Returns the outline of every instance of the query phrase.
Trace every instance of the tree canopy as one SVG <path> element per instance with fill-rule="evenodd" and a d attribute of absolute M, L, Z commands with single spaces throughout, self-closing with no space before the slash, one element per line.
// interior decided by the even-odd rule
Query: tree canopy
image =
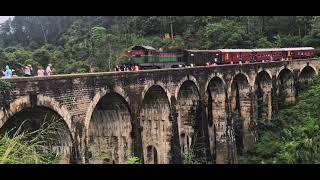
<path fill-rule="evenodd" d="M 320 51 L 320 16 L 314 16 L 16 16 L 12 19 L 9 19 L 0 25 L 0 65 L 8 64 L 17 68 L 27 62 L 32 62 L 44 66 L 48 63 L 53 63 L 57 73 L 67 73 L 103 71 L 110 71 L 114 65 L 120 62 L 121 52 L 135 45 L 150 45 L 156 48 L 170 49 L 175 48 L 202 49 L 231 48 L 259 48 L 305 46 L 312 46 Z M 170 34 L 169 38 L 165 38 L 166 34 Z"/>

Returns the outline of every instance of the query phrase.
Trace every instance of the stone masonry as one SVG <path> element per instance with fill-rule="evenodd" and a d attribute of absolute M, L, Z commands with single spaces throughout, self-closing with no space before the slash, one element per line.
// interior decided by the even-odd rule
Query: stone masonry
<path fill-rule="evenodd" d="M 74 163 L 106 163 L 123 164 L 132 156 L 140 157 L 144 163 L 155 163 L 159 164 L 176 163 L 183 163 L 185 154 L 195 153 L 195 157 L 210 163 L 236 163 L 237 156 L 236 152 L 245 153 L 252 148 L 256 140 L 254 126 L 258 120 L 270 120 L 273 114 L 278 112 L 280 100 L 274 97 L 283 92 L 286 96 L 283 103 L 293 103 L 301 89 L 317 75 L 320 68 L 320 62 L 317 58 L 316 59 L 301 60 L 233 65 L 222 65 L 214 67 L 201 67 L 174 69 L 166 69 L 130 72 L 93 73 L 51 76 L 47 77 L 15 78 L 9 79 L 13 87 L 11 92 L 2 92 L 0 102 L 0 128 L 5 128 L 5 124 L 11 122 L 14 117 L 25 109 L 32 109 L 38 107 L 45 107 L 55 112 L 63 119 L 65 127 L 69 132 L 72 146 L 71 157 Z M 233 126 L 239 120 L 232 115 L 237 113 L 241 120 L 237 129 Z"/>

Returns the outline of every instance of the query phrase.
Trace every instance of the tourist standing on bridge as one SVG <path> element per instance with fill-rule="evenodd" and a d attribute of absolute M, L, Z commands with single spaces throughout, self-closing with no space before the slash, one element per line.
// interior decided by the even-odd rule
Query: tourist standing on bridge
<path fill-rule="evenodd" d="M 48 64 L 47 69 L 46 67 L 45 75 L 50 76 L 52 73 L 52 68 L 51 70 L 52 64 Z"/>
<path fill-rule="evenodd" d="M 31 76 L 31 65 L 27 65 L 24 70 L 24 76 L 29 77 Z"/>
<path fill-rule="evenodd" d="M 11 78 L 12 76 L 12 71 L 8 65 L 6 65 L 5 78 Z"/>
<path fill-rule="evenodd" d="M 33 68 L 31 64 L 28 65 L 30 69 L 30 75 L 33 76 L 34 76 L 35 73 L 34 72 Z"/>
<path fill-rule="evenodd" d="M 2 77 L 5 77 L 5 69 L 2 69 Z"/>
<path fill-rule="evenodd" d="M 15 70 L 13 68 L 12 71 L 12 77 L 18 77 Z"/>
<path fill-rule="evenodd" d="M 37 75 L 40 76 L 44 76 L 45 72 L 44 74 L 44 70 L 42 66 L 39 66 L 38 68 Z"/>

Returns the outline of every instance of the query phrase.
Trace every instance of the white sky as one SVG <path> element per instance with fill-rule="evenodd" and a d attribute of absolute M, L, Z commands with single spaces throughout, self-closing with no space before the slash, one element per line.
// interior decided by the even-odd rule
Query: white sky
<path fill-rule="evenodd" d="M 14 17 L 12 16 L 0 16 L 0 23 L 2 23 L 6 21 L 8 19 L 10 18 L 8 17 Z"/>

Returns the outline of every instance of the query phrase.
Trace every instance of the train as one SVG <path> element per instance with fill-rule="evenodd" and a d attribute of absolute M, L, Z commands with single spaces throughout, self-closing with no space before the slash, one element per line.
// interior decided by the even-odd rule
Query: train
<path fill-rule="evenodd" d="M 312 47 L 304 47 L 282 48 L 275 48 L 253 49 L 226 49 L 204 50 L 192 50 L 188 49 L 182 50 L 177 50 L 173 52 L 165 52 L 160 49 L 160 51 L 150 46 L 135 46 L 129 50 L 123 52 L 123 67 L 133 67 L 131 66 L 139 67 L 139 69 L 152 69 L 173 68 L 193 66 L 206 66 L 226 64 L 255 63 L 253 62 L 283 61 L 281 60 L 307 59 L 315 57 L 315 49 Z"/>

